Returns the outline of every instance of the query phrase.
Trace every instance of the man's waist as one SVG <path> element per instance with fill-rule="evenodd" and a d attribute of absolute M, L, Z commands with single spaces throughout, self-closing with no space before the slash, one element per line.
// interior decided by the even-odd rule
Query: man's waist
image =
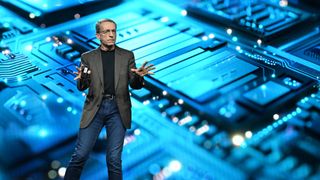
<path fill-rule="evenodd" d="M 115 99 L 115 95 L 113 94 L 104 94 L 102 95 L 103 99 L 106 99 L 111 100 Z"/>

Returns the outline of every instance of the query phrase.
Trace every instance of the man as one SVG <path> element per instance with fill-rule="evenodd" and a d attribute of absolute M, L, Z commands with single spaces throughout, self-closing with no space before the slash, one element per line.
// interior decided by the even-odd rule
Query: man
<path fill-rule="evenodd" d="M 106 126 L 107 136 L 106 158 L 108 170 L 108 177 L 112 180 L 122 180 L 122 166 L 121 155 L 126 129 L 131 128 L 131 104 L 128 87 L 129 84 L 133 89 L 139 89 L 143 87 L 144 83 L 144 76 L 148 74 L 154 74 L 149 71 L 156 68 L 152 65 L 146 66 L 145 62 L 140 68 L 136 68 L 134 56 L 132 52 L 121 48 L 115 45 L 116 39 L 116 31 L 117 25 L 112 19 L 101 19 L 96 24 L 96 36 L 100 41 L 100 46 L 96 49 L 82 54 L 81 59 L 81 64 L 80 68 L 77 67 L 78 72 L 76 72 L 77 88 L 81 91 L 85 90 L 89 87 L 82 114 L 78 136 L 75 149 L 65 174 L 65 179 L 79 179 L 85 163 L 88 158 L 90 153 L 103 126 Z"/>

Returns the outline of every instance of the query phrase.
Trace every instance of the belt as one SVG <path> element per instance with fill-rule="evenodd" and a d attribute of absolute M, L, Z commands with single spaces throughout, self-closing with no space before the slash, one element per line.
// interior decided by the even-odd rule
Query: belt
<path fill-rule="evenodd" d="M 109 94 L 103 94 L 103 99 L 106 99 L 111 100 L 115 99 L 115 95 Z"/>

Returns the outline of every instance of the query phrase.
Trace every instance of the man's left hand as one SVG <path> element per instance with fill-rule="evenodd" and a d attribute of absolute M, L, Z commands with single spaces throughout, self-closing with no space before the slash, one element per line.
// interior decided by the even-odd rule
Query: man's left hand
<path fill-rule="evenodd" d="M 148 62 L 146 62 L 148 61 L 144 62 L 140 68 L 136 69 L 131 69 L 131 71 L 137 74 L 142 77 L 148 74 L 152 74 L 150 75 L 154 74 L 154 73 L 150 71 L 156 69 L 153 64 L 151 64 L 147 66 L 146 66 Z"/>

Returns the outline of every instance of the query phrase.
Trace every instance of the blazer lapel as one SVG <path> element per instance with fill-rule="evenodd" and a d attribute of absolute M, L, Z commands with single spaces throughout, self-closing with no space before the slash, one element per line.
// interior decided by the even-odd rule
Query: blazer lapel
<path fill-rule="evenodd" d="M 115 80 L 114 78 L 115 82 L 115 89 L 116 91 L 117 87 L 119 81 L 121 66 L 121 53 L 118 47 L 116 45 L 115 50 L 115 72 L 114 76 Z"/>
<path fill-rule="evenodd" d="M 95 51 L 93 59 L 96 59 L 96 64 L 95 62 L 96 68 L 94 69 L 97 69 L 99 78 L 102 86 L 104 85 L 104 81 L 103 68 L 101 54 L 101 52 L 99 48 L 98 47 Z"/>

